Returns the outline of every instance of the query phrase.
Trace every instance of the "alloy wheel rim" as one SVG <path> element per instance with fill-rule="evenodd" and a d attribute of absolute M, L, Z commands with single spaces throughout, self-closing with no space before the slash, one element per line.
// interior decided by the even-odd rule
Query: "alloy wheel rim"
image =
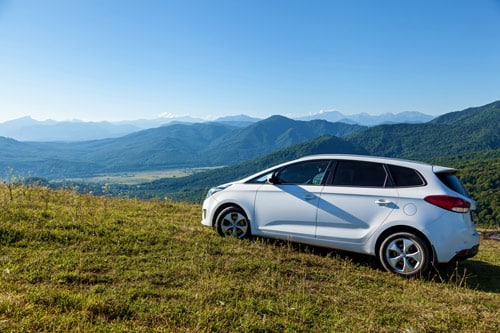
<path fill-rule="evenodd" d="M 228 236 L 233 236 L 239 238 L 241 238 L 245 236 L 248 230 L 248 223 L 245 217 L 240 213 L 236 212 L 232 212 L 224 216 L 223 220 L 221 224 L 221 228 L 223 233 Z"/>
<path fill-rule="evenodd" d="M 395 271 L 404 274 L 410 274 L 419 270 L 424 259 L 424 255 L 423 250 L 419 243 L 407 238 L 396 238 L 389 243 L 385 251 L 385 259 L 389 266 Z"/>

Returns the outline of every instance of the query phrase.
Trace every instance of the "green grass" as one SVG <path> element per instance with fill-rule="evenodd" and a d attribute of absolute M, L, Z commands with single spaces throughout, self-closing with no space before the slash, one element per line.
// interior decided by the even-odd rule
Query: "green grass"
<path fill-rule="evenodd" d="M 200 224 L 201 207 L 197 205 L 100 197 L 22 186 L 15 187 L 3 185 L 0 189 L 0 332 L 62 331 L 81 332 L 211 332 L 215 331 L 270 332 L 278 331 L 301 332 L 347 331 L 352 332 L 491 332 L 500 330 L 500 241 L 483 240 L 479 255 L 454 267 L 442 268 L 439 275 L 430 280 L 407 280 L 382 271 L 372 265 L 372 261 L 362 256 L 336 254 L 326 250 L 258 239 L 242 241 L 217 236 L 214 231 Z"/>

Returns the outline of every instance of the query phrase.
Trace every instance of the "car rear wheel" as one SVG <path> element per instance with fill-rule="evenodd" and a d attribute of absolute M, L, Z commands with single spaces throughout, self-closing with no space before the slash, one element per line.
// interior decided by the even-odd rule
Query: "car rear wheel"
<path fill-rule="evenodd" d="M 389 235 L 382 241 L 379 251 L 379 260 L 384 269 L 390 272 L 409 277 L 421 276 L 428 271 L 431 262 L 431 258 L 429 248 L 426 242 L 416 235 L 409 232 L 398 232 Z"/>
<path fill-rule="evenodd" d="M 236 237 L 242 239 L 250 236 L 250 225 L 248 219 L 243 211 L 239 207 L 231 206 L 221 211 L 217 218 L 216 223 L 216 229 L 219 235 L 224 236 L 231 236 Z"/>

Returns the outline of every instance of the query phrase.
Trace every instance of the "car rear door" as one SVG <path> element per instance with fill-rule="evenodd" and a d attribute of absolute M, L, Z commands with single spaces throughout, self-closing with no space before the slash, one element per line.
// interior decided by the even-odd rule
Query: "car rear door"
<path fill-rule="evenodd" d="M 352 245 L 363 244 L 394 210 L 398 209 L 398 191 L 390 185 L 391 180 L 384 165 L 380 163 L 352 160 L 339 160 L 336 164 L 332 177 L 322 191 L 318 204 L 316 231 L 316 239 L 327 241 L 340 248 L 352 249 Z"/>

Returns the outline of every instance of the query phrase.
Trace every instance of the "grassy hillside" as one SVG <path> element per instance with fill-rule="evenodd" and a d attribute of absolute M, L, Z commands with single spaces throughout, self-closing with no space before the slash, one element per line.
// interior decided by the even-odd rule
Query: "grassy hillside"
<path fill-rule="evenodd" d="M 79 332 L 122 331 L 126 332 L 273 331 L 434 332 L 492 332 L 500 330 L 499 310 L 500 306 L 500 242 L 484 239 L 478 256 L 455 267 L 444 269 L 432 280 L 407 280 L 378 270 L 367 258 L 334 253 L 319 249 L 257 239 L 245 241 L 218 237 L 214 231 L 200 225 L 200 207 L 195 205 L 89 196 L 37 187 L 0 185 L 0 331 L 5 332 Z"/>

